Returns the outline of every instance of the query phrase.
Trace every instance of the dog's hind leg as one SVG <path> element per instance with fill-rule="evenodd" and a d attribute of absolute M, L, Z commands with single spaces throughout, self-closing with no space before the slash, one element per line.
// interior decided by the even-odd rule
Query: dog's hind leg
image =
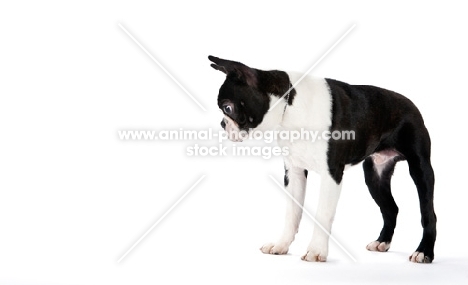
<path fill-rule="evenodd" d="M 286 189 L 296 201 L 295 201 L 287 197 L 287 206 L 285 224 L 282 236 L 279 239 L 276 243 L 268 243 L 262 246 L 260 249 L 263 253 L 270 254 L 285 254 L 288 252 L 290 244 L 293 242 L 299 226 L 302 215 L 303 209 L 302 207 L 304 202 L 307 176 L 307 170 L 299 168 L 285 168 L 284 184 Z"/>
<path fill-rule="evenodd" d="M 422 217 L 421 221 L 423 228 L 423 236 L 421 241 L 415 252 L 410 257 L 410 261 L 420 263 L 431 263 L 434 258 L 434 248 L 436 237 L 436 217 L 433 204 L 434 190 L 434 175 L 432 167 L 430 163 L 427 159 L 422 158 L 412 161 L 408 160 L 410 173 L 416 185 L 420 202 L 420 209 Z"/>
<path fill-rule="evenodd" d="M 434 248 L 436 237 L 436 218 L 433 201 L 434 197 L 434 173 L 428 156 L 418 155 L 416 156 L 408 157 L 408 162 L 410 174 L 416 185 L 420 202 L 420 209 L 422 218 L 421 221 L 423 229 L 423 236 L 421 241 L 415 252 L 409 257 L 410 261 L 420 263 L 431 263 L 434 258 Z"/>
<path fill-rule="evenodd" d="M 399 157 L 396 152 L 390 150 L 374 154 L 365 159 L 363 166 L 365 177 L 365 181 L 372 197 L 380 208 L 384 223 L 383 227 L 379 236 L 376 241 L 369 243 L 366 248 L 371 251 L 387 252 L 390 247 L 396 224 L 398 212 L 398 208 L 391 193 L 391 179 L 396 163 L 395 157 Z"/>
<path fill-rule="evenodd" d="M 430 161 L 431 143 L 429 135 L 426 128 L 422 125 L 418 125 L 415 127 L 411 125 L 405 125 L 400 133 L 398 143 L 398 151 L 404 155 L 408 163 L 410 174 L 416 186 L 418 193 L 420 205 L 421 219 L 423 230 L 422 240 L 414 253 L 409 257 L 410 261 L 418 263 L 431 263 L 434 258 L 434 248 L 436 237 L 436 218 L 433 201 L 434 197 L 434 183 L 435 181 L 433 169 Z"/>

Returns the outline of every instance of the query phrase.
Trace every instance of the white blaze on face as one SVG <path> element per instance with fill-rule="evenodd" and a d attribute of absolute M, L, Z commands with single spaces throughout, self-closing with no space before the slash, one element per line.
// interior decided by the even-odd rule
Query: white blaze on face
<path fill-rule="evenodd" d="M 228 134 L 229 141 L 230 140 L 236 142 L 242 142 L 243 138 L 242 137 L 242 132 L 241 132 L 237 123 L 229 117 L 225 115 L 224 120 L 225 125 L 226 123 L 225 130 Z"/>

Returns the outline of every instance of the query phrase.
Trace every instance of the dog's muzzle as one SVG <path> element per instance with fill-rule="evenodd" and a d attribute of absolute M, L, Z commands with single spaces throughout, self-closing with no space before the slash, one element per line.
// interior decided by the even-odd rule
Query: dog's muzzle
<path fill-rule="evenodd" d="M 228 139 L 234 142 L 242 142 L 243 140 L 244 139 L 240 136 L 242 135 L 239 128 L 238 124 L 228 116 L 225 116 L 221 123 L 222 128 L 226 131 L 228 135 Z"/>

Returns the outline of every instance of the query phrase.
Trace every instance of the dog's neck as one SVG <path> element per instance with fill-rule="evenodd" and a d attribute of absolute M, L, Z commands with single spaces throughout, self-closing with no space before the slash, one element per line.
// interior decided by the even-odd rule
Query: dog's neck
<path fill-rule="evenodd" d="M 275 94 L 269 94 L 270 104 L 270 108 L 264 116 L 262 123 L 258 126 L 257 126 L 256 130 L 265 131 L 269 131 L 278 129 L 281 125 L 283 121 L 284 114 L 287 107 L 287 101 L 286 96 L 282 98 Z"/>
<path fill-rule="evenodd" d="M 295 89 L 289 90 L 292 87 L 289 76 L 286 72 L 275 70 L 267 71 L 257 70 L 258 82 L 258 88 L 269 96 L 269 110 L 265 115 L 261 124 L 256 129 L 263 131 L 270 130 L 274 130 L 281 126 L 288 103 L 292 101 L 296 93 Z"/>

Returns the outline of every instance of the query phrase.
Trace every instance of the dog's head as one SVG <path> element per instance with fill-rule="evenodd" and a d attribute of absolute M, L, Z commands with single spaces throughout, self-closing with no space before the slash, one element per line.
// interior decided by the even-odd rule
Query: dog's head
<path fill-rule="evenodd" d="M 264 71 L 251 68 L 241 63 L 210 56 L 208 57 L 213 63 L 210 65 L 215 69 L 221 71 L 226 74 L 226 79 L 219 91 L 218 100 L 218 105 L 224 115 L 221 125 L 228 133 L 230 139 L 234 141 L 243 141 L 239 134 L 242 132 L 247 132 L 251 129 L 256 128 L 262 121 L 269 108 L 270 96 L 258 86 Z"/>

